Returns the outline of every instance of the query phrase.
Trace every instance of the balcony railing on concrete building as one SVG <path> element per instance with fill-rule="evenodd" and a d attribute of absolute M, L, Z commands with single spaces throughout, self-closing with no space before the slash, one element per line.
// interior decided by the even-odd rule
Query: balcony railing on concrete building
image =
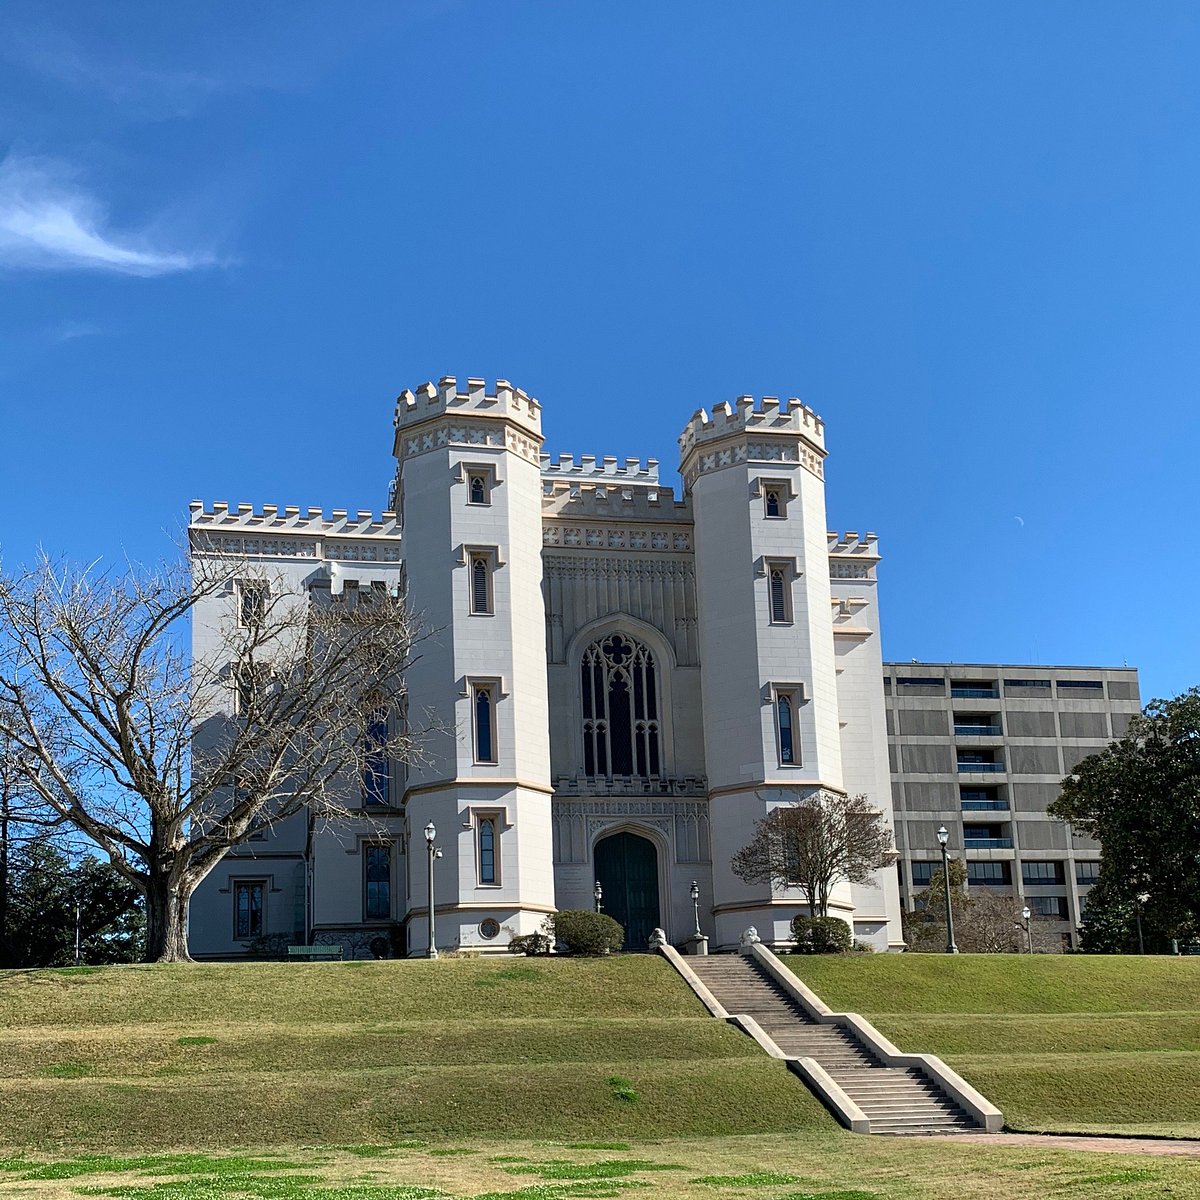
<path fill-rule="evenodd" d="M 968 762 L 958 761 L 957 766 L 959 773 L 1000 773 L 1006 770 L 1005 763 L 989 762 Z"/>
<path fill-rule="evenodd" d="M 999 800 L 963 800 L 961 804 L 961 811 L 1009 811 L 1009 805 L 1007 801 Z"/>
<path fill-rule="evenodd" d="M 964 836 L 964 849 L 1013 849 L 1013 839 L 1009 837 L 978 837 Z"/>
<path fill-rule="evenodd" d="M 954 736 L 964 737 L 983 736 L 1002 736 L 1002 728 L 998 725 L 964 724 L 954 724 Z"/>

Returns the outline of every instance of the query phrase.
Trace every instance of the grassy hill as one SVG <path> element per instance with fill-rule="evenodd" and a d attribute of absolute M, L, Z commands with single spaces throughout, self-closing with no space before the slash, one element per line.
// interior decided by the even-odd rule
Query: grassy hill
<path fill-rule="evenodd" d="M 734 1029 L 709 1017 L 665 961 L 644 955 L 602 960 L 472 961 L 164 966 L 0 973 L 0 1193 L 49 1200 L 85 1193 L 130 1200 L 543 1200 L 635 1194 L 676 1200 L 906 1200 L 1052 1194 L 1061 1200 L 1200 1195 L 1194 1163 L 967 1140 L 862 1138 L 840 1130 L 794 1078 Z M 830 1003 L 868 1012 L 906 1048 L 939 1050 L 1010 1111 L 1055 1119 L 1090 1103 L 1106 1122 L 1148 1085 L 1160 1119 L 1191 1110 L 1196 1090 L 1196 962 L 964 958 L 876 957 L 789 961 Z M 1086 1056 L 1110 1070 L 1120 1055 L 1135 1062 L 1122 1094 L 1048 1062 Z M 1180 1055 L 1189 1073 L 1167 1097 L 1160 1065 Z"/>
<path fill-rule="evenodd" d="M 1200 1135 L 1200 958 L 1078 956 L 918 955 L 811 958 L 786 957 L 783 961 L 833 1008 L 861 1012 L 902 1049 L 937 1053 L 1001 1108 L 1010 1127 L 1033 1130 L 1098 1131 Z"/>
<path fill-rule="evenodd" d="M 826 1125 L 825 1112 L 781 1065 L 766 1059 L 750 1040 L 708 1015 L 663 959 L 640 956 L 602 960 L 471 961 L 161 966 L 4 973 L 0 978 L 0 1143 L 11 1148 L 154 1149 L 384 1141 L 415 1136 L 477 1134 L 607 1137 L 756 1132 Z"/>

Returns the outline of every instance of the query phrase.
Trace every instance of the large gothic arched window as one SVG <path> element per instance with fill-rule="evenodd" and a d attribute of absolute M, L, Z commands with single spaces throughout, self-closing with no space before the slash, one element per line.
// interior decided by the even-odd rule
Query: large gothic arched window
<path fill-rule="evenodd" d="M 591 776 L 658 776 L 661 772 L 660 732 L 655 658 L 648 648 L 624 634 L 612 634 L 591 644 L 583 654 L 581 675 L 585 774 Z"/>

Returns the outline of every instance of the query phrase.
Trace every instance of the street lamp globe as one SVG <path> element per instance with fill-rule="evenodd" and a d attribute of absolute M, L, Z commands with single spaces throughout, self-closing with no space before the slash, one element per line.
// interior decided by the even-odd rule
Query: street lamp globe
<path fill-rule="evenodd" d="M 424 828 L 424 835 L 427 842 L 432 845 L 436 836 L 436 829 L 434 824 L 431 820 Z"/>
<path fill-rule="evenodd" d="M 1031 916 L 1031 911 L 1027 904 L 1022 910 L 1022 916 L 1025 921 L 1029 921 Z"/>
<path fill-rule="evenodd" d="M 697 881 L 692 881 L 690 888 L 690 897 L 695 903 L 699 898 L 699 889 Z"/>
<path fill-rule="evenodd" d="M 945 826 L 943 824 L 937 831 L 937 839 L 940 845 L 943 847 L 947 846 L 948 842 L 949 834 Z"/>

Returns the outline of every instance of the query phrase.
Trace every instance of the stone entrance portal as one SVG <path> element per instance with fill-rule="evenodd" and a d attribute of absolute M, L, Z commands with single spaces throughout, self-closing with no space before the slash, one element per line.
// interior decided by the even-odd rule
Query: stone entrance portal
<path fill-rule="evenodd" d="M 652 932 L 660 923 L 658 856 L 656 845 L 647 838 L 623 831 L 604 838 L 596 844 L 594 852 L 595 875 L 603 890 L 602 910 L 621 924 L 625 930 L 624 949 L 629 950 L 645 950 Z"/>

